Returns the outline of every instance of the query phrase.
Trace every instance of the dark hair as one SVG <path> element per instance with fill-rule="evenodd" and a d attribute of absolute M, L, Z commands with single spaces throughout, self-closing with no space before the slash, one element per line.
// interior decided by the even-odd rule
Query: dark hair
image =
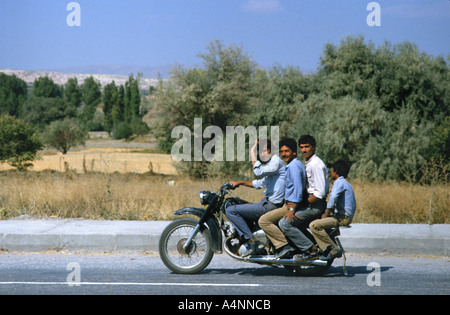
<path fill-rule="evenodd" d="M 310 135 L 303 135 L 299 138 L 298 142 L 299 146 L 301 144 L 309 144 L 314 147 L 316 147 L 316 140 Z"/>
<path fill-rule="evenodd" d="M 350 169 L 350 165 L 345 161 L 343 160 L 339 160 L 335 162 L 330 166 L 334 169 L 334 171 L 340 176 L 347 177 Z"/>
<path fill-rule="evenodd" d="M 258 145 L 259 145 L 259 149 L 262 150 L 263 146 L 266 145 L 267 145 L 267 150 L 271 150 L 269 151 L 272 152 L 272 143 L 270 139 L 265 138 L 261 138 L 258 142 L 259 142 Z"/>
<path fill-rule="evenodd" d="M 285 146 L 289 148 L 295 153 L 297 153 L 297 142 L 292 138 L 285 138 L 281 140 L 279 144 L 280 150 L 282 146 Z"/>

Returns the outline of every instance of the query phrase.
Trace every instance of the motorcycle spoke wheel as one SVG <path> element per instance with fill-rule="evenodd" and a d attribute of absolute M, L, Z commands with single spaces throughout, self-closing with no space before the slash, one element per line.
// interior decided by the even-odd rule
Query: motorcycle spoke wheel
<path fill-rule="evenodd" d="M 186 218 L 174 221 L 164 230 L 160 240 L 160 255 L 163 261 L 168 268 L 177 273 L 186 273 L 184 274 L 198 273 L 206 267 L 212 259 L 213 253 L 211 249 L 211 240 L 209 230 L 205 228 L 201 228 L 196 235 L 189 246 L 185 249 L 185 244 L 195 229 L 197 222 L 196 220 Z"/>

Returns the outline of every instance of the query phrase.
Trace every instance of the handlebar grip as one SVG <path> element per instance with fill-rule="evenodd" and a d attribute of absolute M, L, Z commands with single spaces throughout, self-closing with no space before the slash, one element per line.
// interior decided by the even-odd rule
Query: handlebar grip
<path fill-rule="evenodd" d="M 230 183 L 228 182 L 224 184 L 224 186 L 225 188 L 230 190 L 234 190 L 236 188 Z"/>

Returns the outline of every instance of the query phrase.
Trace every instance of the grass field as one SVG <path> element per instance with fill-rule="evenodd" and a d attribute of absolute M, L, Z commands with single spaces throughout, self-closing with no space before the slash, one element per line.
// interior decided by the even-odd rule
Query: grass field
<path fill-rule="evenodd" d="M 41 218 L 49 217 L 121 220 L 170 220 L 174 218 L 172 211 L 187 206 L 199 206 L 199 190 L 216 190 L 225 182 L 239 178 L 220 178 L 204 180 L 193 180 L 176 174 L 176 170 L 171 164 L 170 155 L 156 153 L 150 148 L 116 148 L 88 147 L 78 148 L 64 156 L 53 152 L 44 153 L 41 160 L 34 162 L 35 166 L 30 172 L 19 173 L 2 164 L 0 170 L 0 219 L 6 219 L 23 215 Z M 450 190 L 448 185 L 423 186 L 404 183 L 375 183 L 351 181 L 355 191 L 357 202 L 357 212 L 353 222 L 360 223 L 423 223 L 428 224 L 449 223 L 450 211 Z M 249 201 L 260 201 L 264 192 L 244 187 L 237 190 L 233 193 Z"/>
<path fill-rule="evenodd" d="M 172 175 L 177 174 L 176 170 L 173 166 L 171 156 L 166 154 L 157 153 L 157 150 L 146 148 L 116 148 L 94 147 L 87 147 L 71 151 L 64 155 L 58 152 L 48 151 L 40 153 L 39 159 L 33 162 L 33 167 L 29 169 L 32 171 L 38 171 L 50 170 L 62 172 L 72 171 L 79 173 L 97 172 L 106 173 L 112 173 L 116 172 L 123 173 L 141 173 L 152 172 L 160 174 Z M 0 170 L 8 170 L 13 169 L 8 164 L 0 164 Z"/>

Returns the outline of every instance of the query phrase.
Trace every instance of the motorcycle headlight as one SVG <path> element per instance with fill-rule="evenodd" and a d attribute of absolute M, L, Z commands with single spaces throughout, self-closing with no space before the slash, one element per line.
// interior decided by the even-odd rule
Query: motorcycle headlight
<path fill-rule="evenodd" d="M 207 205 L 209 204 L 211 199 L 212 199 L 214 193 L 210 191 L 201 191 L 200 194 L 200 203 L 203 205 Z"/>

